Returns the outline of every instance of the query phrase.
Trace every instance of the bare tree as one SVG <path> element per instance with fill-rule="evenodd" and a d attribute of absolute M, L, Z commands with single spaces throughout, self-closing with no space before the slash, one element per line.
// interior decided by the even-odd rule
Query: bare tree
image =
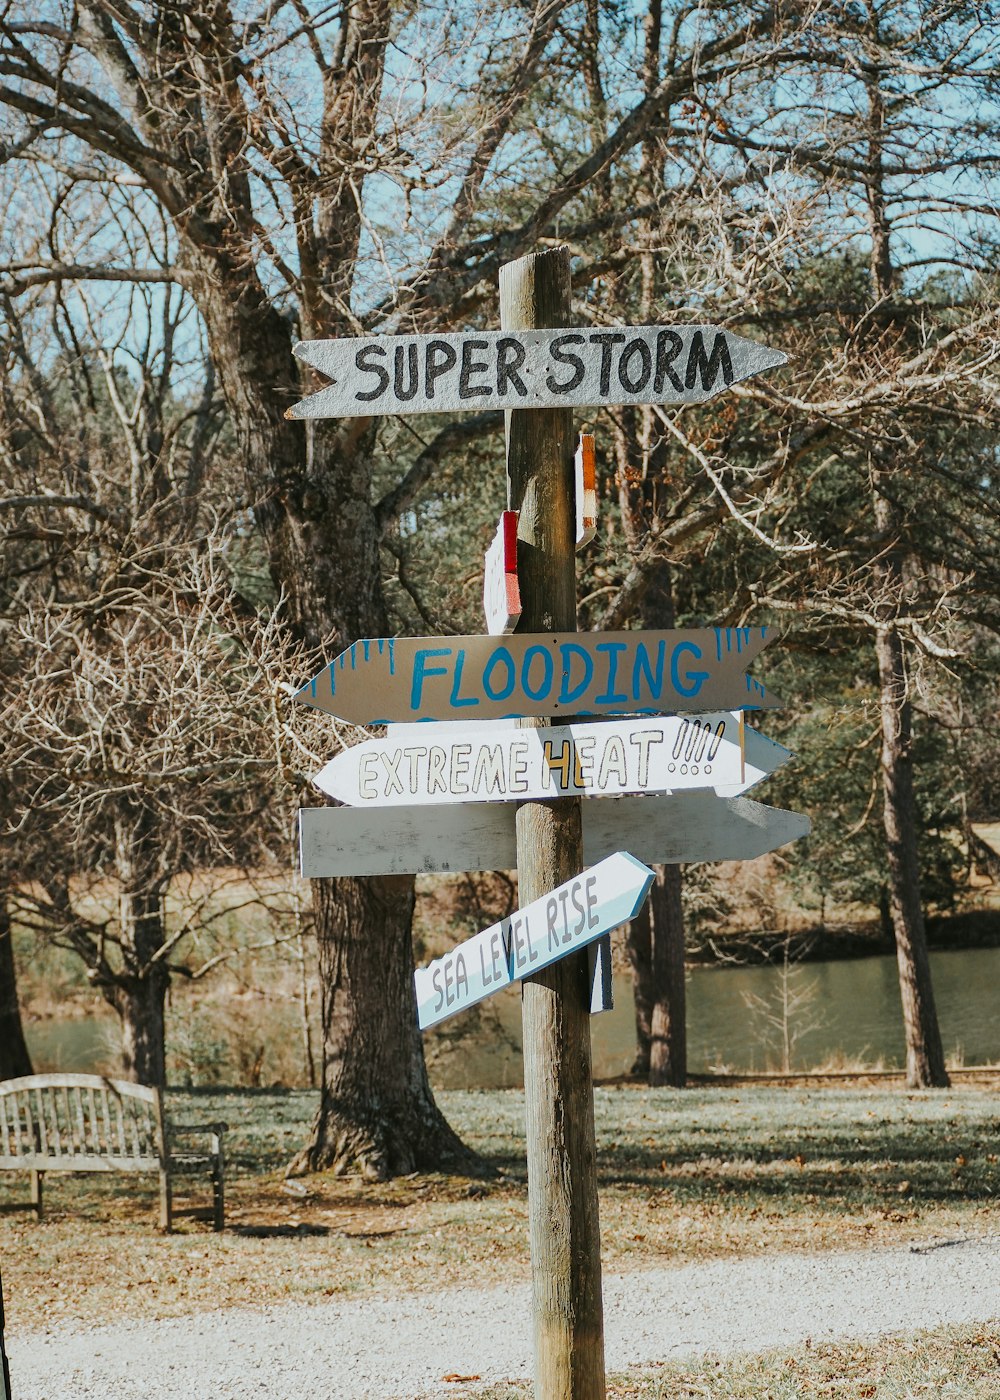
<path fill-rule="evenodd" d="M 537 120 L 538 110 L 576 63 L 576 16 L 557 2 L 515 12 L 488 4 L 466 11 L 394 10 L 377 2 L 339 9 L 279 5 L 245 18 L 225 3 L 141 6 L 86 0 L 20 19 L 8 9 L 0 27 L 0 101 L 21 118 L 12 148 L 22 160 L 45 164 L 52 192 L 89 180 L 114 205 L 131 188 L 136 205 L 161 210 L 173 236 L 169 267 L 145 268 L 97 257 L 94 241 L 77 253 L 36 255 L 7 270 L 12 295 L 41 278 L 170 279 L 187 290 L 203 319 L 245 468 L 247 493 L 296 634 L 320 651 L 386 632 L 388 620 L 379 559 L 381 537 L 425 482 L 436 452 L 421 453 L 381 503 L 373 495 L 379 427 L 372 419 L 290 428 L 282 416 L 302 388 L 291 352 L 293 338 L 469 322 L 491 305 L 499 265 L 556 234 L 578 242 L 628 226 L 632 210 L 595 220 L 586 206 L 592 181 L 617 165 L 627 168 L 637 141 L 676 99 L 795 47 L 796 16 L 785 25 L 768 5 L 679 11 L 669 65 L 655 90 L 636 99 L 619 80 L 607 137 L 582 141 L 569 115 L 562 133 Z M 373 1176 L 467 1159 L 432 1103 L 413 1015 L 409 940 L 412 881 L 344 881 L 314 884 L 314 908 L 324 982 L 324 1070 L 321 1109 L 303 1163 L 363 1166 Z M 583 252 L 577 273 L 585 283 L 604 260 Z M 522 165 L 513 204 L 504 194 L 512 159 Z M 617 73 L 618 52 L 605 40 L 605 72 Z"/>

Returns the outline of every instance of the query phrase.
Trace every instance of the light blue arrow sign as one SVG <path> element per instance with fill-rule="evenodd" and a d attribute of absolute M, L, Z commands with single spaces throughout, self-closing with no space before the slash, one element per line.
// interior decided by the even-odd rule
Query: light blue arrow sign
<path fill-rule="evenodd" d="M 503 920 L 462 943 L 415 974 L 414 980 L 420 1029 L 426 1029 L 589 944 L 634 917 L 644 901 L 654 877 L 653 871 L 626 852 L 617 852 Z"/>

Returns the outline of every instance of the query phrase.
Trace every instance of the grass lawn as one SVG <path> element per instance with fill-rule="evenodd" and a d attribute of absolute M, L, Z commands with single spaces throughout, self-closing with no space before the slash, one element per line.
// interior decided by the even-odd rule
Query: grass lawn
<path fill-rule="evenodd" d="M 282 1170 L 305 1136 L 316 1101 L 312 1091 L 177 1091 L 169 1095 L 174 1116 L 228 1121 L 227 1231 L 216 1236 L 203 1223 L 183 1222 L 171 1237 L 157 1233 L 155 1177 L 48 1176 L 44 1221 L 27 1214 L 0 1215 L 0 1258 L 9 1331 L 180 1315 L 213 1308 L 496 1283 L 529 1276 L 522 1092 L 441 1092 L 438 1099 L 450 1121 L 493 1169 L 483 1180 L 424 1174 L 379 1185 L 324 1174 L 286 1183 Z M 596 1090 L 603 1269 L 617 1272 L 760 1251 L 862 1247 L 996 1231 L 1000 1180 L 1000 1108 L 994 1085 L 910 1094 L 901 1088 L 695 1087 L 680 1092 L 625 1085 Z M 929 1367 L 951 1355 L 963 1389 L 919 1389 L 914 1378 L 924 1361 L 910 1359 L 910 1381 L 894 1379 L 899 1346 L 833 1347 L 687 1372 L 667 1367 L 612 1383 L 610 1396 L 706 1395 L 723 1396 L 999 1394 L 996 1342 L 973 1328 L 913 1342 Z M 27 1197 L 27 1178 L 0 1174 L 0 1205 Z M 987 1359 L 994 1389 L 975 1388 Z M 208 1201 L 207 1182 L 192 1180 L 192 1196 Z M 495 1400 L 522 1393 L 508 1388 L 483 1392 Z"/>

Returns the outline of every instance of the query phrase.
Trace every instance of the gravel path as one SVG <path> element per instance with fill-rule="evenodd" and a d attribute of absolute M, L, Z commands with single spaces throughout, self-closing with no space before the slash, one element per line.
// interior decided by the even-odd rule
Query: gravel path
<path fill-rule="evenodd" d="M 77 1334 L 58 1330 L 7 1337 L 14 1400 L 292 1400 L 312 1395 L 348 1400 L 413 1400 L 417 1396 L 461 1395 L 468 1387 L 442 1380 L 447 1373 L 476 1378 L 482 1383 L 530 1376 L 530 1300 L 526 1286 L 476 1291 L 470 1288 L 401 1298 L 233 1310 L 142 1325 L 130 1323 Z M 620 1371 L 634 1364 L 719 1352 L 748 1352 L 842 1337 L 868 1338 L 887 1332 L 1000 1318 L 1000 1239 L 1000 1235 L 879 1251 L 758 1256 L 605 1278 L 607 1370 Z"/>

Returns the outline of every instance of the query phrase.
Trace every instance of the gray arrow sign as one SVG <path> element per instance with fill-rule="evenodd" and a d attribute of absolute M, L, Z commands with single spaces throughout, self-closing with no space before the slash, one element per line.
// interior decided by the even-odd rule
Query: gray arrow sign
<path fill-rule="evenodd" d="M 470 803 L 459 806 L 380 808 L 310 808 L 299 811 L 301 872 L 305 877 L 515 869 L 516 863 L 514 804 Z M 590 866 L 624 847 L 647 864 L 752 859 L 809 833 L 810 824 L 807 816 L 767 806 L 744 797 L 723 799 L 711 792 L 694 791 L 663 797 L 631 797 L 588 799 L 582 806 L 584 860 Z"/>
<path fill-rule="evenodd" d="M 332 383 L 288 409 L 289 419 L 574 406 L 701 402 L 748 378 L 788 362 L 784 353 L 714 326 L 697 325 L 534 330 L 513 332 L 468 331 L 457 334 L 384 336 L 304 341 L 295 346 L 295 356 L 331 379 Z"/>

